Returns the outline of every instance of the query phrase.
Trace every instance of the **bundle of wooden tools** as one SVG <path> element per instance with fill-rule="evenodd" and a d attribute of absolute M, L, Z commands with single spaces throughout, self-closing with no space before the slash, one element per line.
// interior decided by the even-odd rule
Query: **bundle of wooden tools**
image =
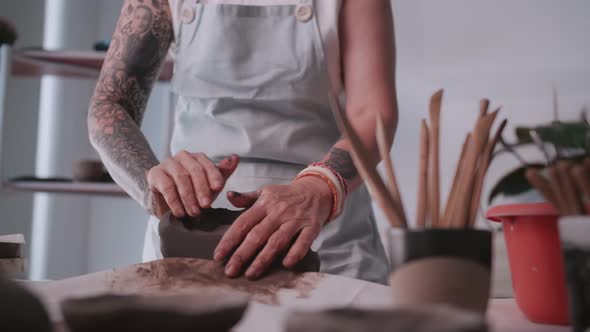
<path fill-rule="evenodd" d="M 441 215 L 440 198 L 440 163 L 439 159 L 440 143 L 440 121 L 443 90 L 439 90 L 431 97 L 429 110 L 430 126 L 423 118 L 420 133 L 420 162 L 418 178 L 418 192 L 416 224 L 418 228 L 434 227 L 458 228 L 474 226 L 476 219 L 485 176 L 492 159 L 492 153 L 507 123 L 505 118 L 501 123 L 490 138 L 491 128 L 499 112 L 499 108 L 489 114 L 488 110 L 490 102 L 486 99 L 481 100 L 479 115 L 472 132 L 466 135 L 444 211 Z M 369 188 L 374 199 L 383 211 L 390 224 L 394 227 L 409 227 L 390 155 L 389 137 L 390 133 L 384 126 L 381 116 L 377 115 L 377 127 L 376 134 L 380 154 L 383 161 L 388 181 L 386 186 L 375 168 L 370 166 L 369 160 L 361 141 L 346 117 L 338 102 L 332 98 L 331 102 L 339 128 L 351 144 L 353 158 L 361 176 Z"/>
<path fill-rule="evenodd" d="M 576 163 L 571 160 L 558 160 L 548 165 L 545 169 L 537 167 L 529 167 L 526 171 L 525 175 L 531 185 L 537 189 L 558 211 L 562 215 L 581 215 L 586 214 L 585 204 L 590 197 L 590 157 L 586 157 L 582 162 Z"/>

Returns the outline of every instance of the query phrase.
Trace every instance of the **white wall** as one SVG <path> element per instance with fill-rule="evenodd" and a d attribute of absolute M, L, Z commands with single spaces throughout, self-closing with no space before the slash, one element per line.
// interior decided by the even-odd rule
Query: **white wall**
<path fill-rule="evenodd" d="M 590 25 L 587 15 L 590 11 L 590 2 L 582 0 L 553 1 L 549 0 L 494 1 L 452 0 L 393 0 L 397 38 L 398 68 L 397 82 L 400 107 L 400 124 L 392 154 L 399 176 L 408 213 L 413 220 L 415 213 L 419 120 L 427 115 L 428 98 L 436 89 L 445 88 L 445 95 L 443 103 L 441 156 L 442 174 L 442 193 L 447 192 L 464 135 L 472 128 L 478 112 L 478 100 L 483 97 L 491 98 L 493 107 L 502 106 L 501 116 L 510 118 L 505 134 L 512 139 L 514 126 L 538 124 L 552 119 L 551 93 L 554 85 L 560 93 L 562 119 L 577 119 L 582 105 L 590 102 L 590 46 L 586 35 Z M 486 184 L 486 191 L 508 169 L 517 165 L 511 156 L 506 155 L 495 161 L 491 168 Z"/>

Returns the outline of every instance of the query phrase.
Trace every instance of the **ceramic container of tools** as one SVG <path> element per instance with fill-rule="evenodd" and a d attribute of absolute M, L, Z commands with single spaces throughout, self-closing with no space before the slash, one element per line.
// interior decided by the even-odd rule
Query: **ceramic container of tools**
<path fill-rule="evenodd" d="M 394 305 L 414 305 L 443 303 L 483 314 L 486 311 L 490 294 L 492 247 L 492 232 L 465 228 L 458 229 L 442 228 L 431 228 L 433 229 L 417 230 L 391 229 L 388 233 L 387 242 L 392 268 L 390 283 L 393 291 Z"/>
<path fill-rule="evenodd" d="M 494 206 L 487 211 L 486 216 L 489 220 L 502 223 L 507 249 L 515 298 L 519 307 L 528 319 L 536 323 L 566 325 L 570 323 L 569 307 L 566 288 L 566 281 L 558 229 L 558 212 L 550 203 L 529 203 L 525 204 L 511 204 Z"/>
<path fill-rule="evenodd" d="M 574 332 L 590 331 L 590 216 L 568 216 L 566 217 L 560 217 L 558 225 L 565 267 L 565 273 L 570 309 L 570 315 Z"/>

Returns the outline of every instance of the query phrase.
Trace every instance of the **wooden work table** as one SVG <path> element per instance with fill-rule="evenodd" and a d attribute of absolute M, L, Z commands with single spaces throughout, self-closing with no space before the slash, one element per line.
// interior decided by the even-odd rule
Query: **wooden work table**
<path fill-rule="evenodd" d="M 276 292 L 276 303 L 269 305 L 267 297 L 261 297 L 258 293 L 254 293 L 248 309 L 242 320 L 233 330 L 238 332 L 261 331 L 283 331 L 285 321 L 289 312 L 295 310 L 314 311 L 338 307 L 379 308 L 387 308 L 391 306 L 394 293 L 390 287 L 355 279 L 318 273 L 304 273 L 299 282 L 306 287 L 304 293 L 297 287 L 282 289 Z M 224 282 L 206 285 L 198 282 L 198 274 L 203 272 L 212 262 L 196 260 L 191 260 L 191 264 L 195 264 L 195 271 L 187 271 L 185 276 L 179 275 L 176 280 L 181 287 L 170 286 L 170 278 L 160 277 L 168 273 L 160 273 L 160 267 L 172 262 L 176 265 L 177 259 L 167 259 L 148 263 L 134 265 L 63 280 L 46 282 L 28 282 L 24 284 L 39 296 L 49 309 L 50 315 L 57 326 L 62 326 L 59 303 L 63 298 L 89 296 L 109 292 L 122 293 L 155 293 L 163 283 L 167 292 L 211 291 L 217 289 L 221 291 L 235 290 L 245 292 L 240 287 L 240 283 Z M 564 326 L 542 325 L 529 322 L 520 311 L 513 299 L 490 299 L 487 318 L 490 325 L 490 331 L 503 332 L 563 332 L 570 331 L 570 327 Z M 144 273 L 140 275 L 136 271 L 157 270 L 151 277 Z"/>

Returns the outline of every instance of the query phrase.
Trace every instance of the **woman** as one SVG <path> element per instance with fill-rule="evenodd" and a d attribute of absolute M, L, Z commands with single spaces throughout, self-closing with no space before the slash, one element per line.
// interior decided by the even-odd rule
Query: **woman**
<path fill-rule="evenodd" d="M 330 110 L 330 97 L 346 91 L 346 112 L 376 165 L 379 160 L 374 134 L 377 113 L 381 115 L 389 128 L 397 126 L 397 106 L 394 75 L 395 63 L 392 15 L 389 0 L 126 0 L 91 103 L 88 120 L 91 141 L 115 180 L 152 215 L 146 235 L 144 260 L 160 258 L 157 218 L 169 210 L 176 216 L 198 216 L 201 210 L 214 206 L 249 209 L 230 227 L 215 251 L 215 260 L 227 261 L 225 273 L 231 277 L 243 274 L 252 279 L 259 278 L 278 255 L 286 253 L 282 263 L 289 268 L 302 258 L 310 247 L 318 251 L 323 272 L 338 274 L 385 283 L 389 268 L 371 210 L 369 196 L 352 162 L 349 143 L 340 137 Z M 175 68 L 172 86 L 179 97 L 172 143 L 173 156 L 159 163 L 139 128 L 151 89 L 169 48 L 175 57 Z"/>

